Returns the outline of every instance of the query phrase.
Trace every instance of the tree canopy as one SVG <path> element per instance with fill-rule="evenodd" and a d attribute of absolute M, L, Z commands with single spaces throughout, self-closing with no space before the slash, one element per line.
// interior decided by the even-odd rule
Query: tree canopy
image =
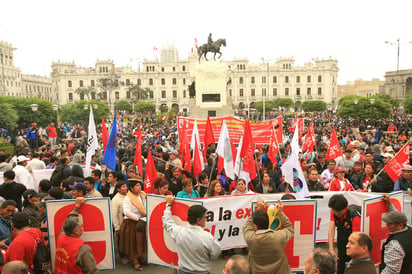
<path fill-rule="evenodd" d="M 390 118 L 392 111 L 391 104 L 379 97 L 374 96 L 370 97 L 362 97 L 354 95 L 350 95 L 348 96 L 342 97 L 339 101 L 338 115 L 344 118 L 352 117 L 364 119 L 369 119 L 373 118 L 375 119 Z M 373 105 L 371 100 L 375 100 L 374 101 Z"/>
<path fill-rule="evenodd" d="M 308 112 L 321 111 L 325 111 L 327 110 L 327 106 L 326 102 L 319 100 L 307 100 L 309 101 L 305 101 L 302 103 L 302 107 L 303 111 Z"/>

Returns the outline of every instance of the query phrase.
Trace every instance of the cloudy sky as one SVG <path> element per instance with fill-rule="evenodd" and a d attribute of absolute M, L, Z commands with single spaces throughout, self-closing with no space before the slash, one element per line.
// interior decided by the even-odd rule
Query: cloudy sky
<path fill-rule="evenodd" d="M 144 59 L 152 59 L 158 56 L 160 52 L 154 52 L 153 47 L 160 49 L 173 45 L 178 47 L 180 59 L 186 58 L 193 47 L 195 37 L 201 45 L 206 42 L 210 31 L 213 35 L 213 39 L 226 38 L 228 46 L 222 49 L 224 61 L 236 58 L 247 58 L 254 63 L 262 62 L 262 57 L 273 62 L 280 57 L 294 57 L 296 65 L 300 66 L 314 58 L 322 59 L 331 57 L 337 59 L 339 67 L 338 83 L 341 84 L 361 78 L 367 80 L 375 78 L 384 79 L 385 71 L 396 71 L 397 46 L 384 43 L 387 41 L 395 43 L 400 38 L 400 69 L 412 69 L 412 42 L 411 19 L 412 1 L 350 0 L 343 1 L 299 0 L 280 1 L 276 0 L 266 1 L 256 0 L 252 1 L 212 0 L 205 1 L 167 0 L 148 1 L 128 0 L 81 0 L 62 1 L 58 0 L 15 0 L 13 1 L 2 1 L 0 17 L 0 40 L 12 43 L 15 48 L 15 64 L 26 74 L 50 75 L 52 61 L 75 62 L 78 66 L 93 67 L 96 60 L 112 59 L 117 66 L 127 66 L 137 67 L 137 63 Z"/>

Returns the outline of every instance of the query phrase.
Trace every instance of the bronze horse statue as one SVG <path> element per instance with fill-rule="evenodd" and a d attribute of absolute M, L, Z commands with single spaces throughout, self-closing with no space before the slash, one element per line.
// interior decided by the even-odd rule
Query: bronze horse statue
<path fill-rule="evenodd" d="M 199 57 L 199 61 L 202 56 L 204 56 L 206 60 L 208 60 L 206 56 L 207 53 L 209 52 L 213 52 L 214 54 L 214 61 L 217 53 L 219 53 L 220 54 L 218 58 L 220 58 L 222 54 L 220 51 L 220 47 L 223 45 L 224 46 L 226 46 L 226 40 L 224 39 L 219 39 L 216 41 L 211 45 L 207 44 L 207 43 L 200 46 L 198 52 Z"/>

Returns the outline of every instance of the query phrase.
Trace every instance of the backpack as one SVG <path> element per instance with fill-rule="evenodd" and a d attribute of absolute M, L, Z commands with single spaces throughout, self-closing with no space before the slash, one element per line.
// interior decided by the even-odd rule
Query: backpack
<path fill-rule="evenodd" d="M 35 255 L 33 261 L 33 270 L 35 274 L 38 274 L 49 273 L 50 263 L 51 260 L 49 250 L 39 238 L 36 239 L 37 245 Z"/>

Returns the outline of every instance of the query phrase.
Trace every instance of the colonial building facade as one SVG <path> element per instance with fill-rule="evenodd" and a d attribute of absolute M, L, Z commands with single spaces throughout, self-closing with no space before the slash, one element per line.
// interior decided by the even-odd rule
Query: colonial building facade
<path fill-rule="evenodd" d="M 357 95 L 363 97 L 370 97 L 379 93 L 382 91 L 385 81 L 383 81 L 376 79 L 370 81 L 364 80 L 359 79 L 359 80 L 352 81 L 348 81 L 345 85 L 338 85 L 338 99 L 348 95 Z"/>
<path fill-rule="evenodd" d="M 403 100 L 406 94 L 412 93 L 412 69 L 407 70 L 391 71 L 385 73 L 384 92 L 385 94 L 389 94 L 391 97 Z"/>

